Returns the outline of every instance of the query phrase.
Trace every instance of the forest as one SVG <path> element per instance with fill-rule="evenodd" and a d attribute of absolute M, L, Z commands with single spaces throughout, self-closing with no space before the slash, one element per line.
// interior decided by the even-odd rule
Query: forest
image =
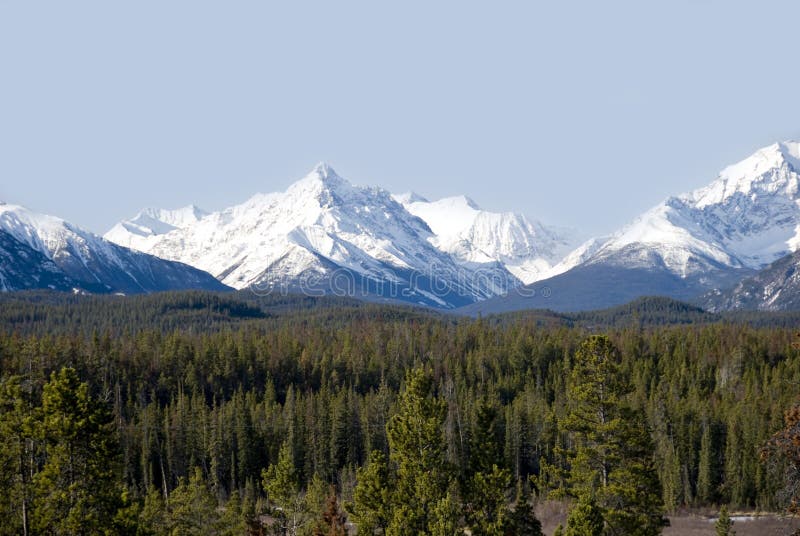
<path fill-rule="evenodd" d="M 793 315 L 715 316 L 670 300 L 648 299 L 614 310 L 576 315 L 535 312 L 485 318 L 463 318 L 406 307 L 303 297 L 261 297 L 193 292 L 133 297 L 86 297 L 24 292 L 0 299 L 0 534 L 130 534 L 135 535 L 342 534 L 542 534 L 532 506 L 547 500 L 564 500 L 571 508 L 562 535 L 659 534 L 670 511 L 704 507 L 776 511 L 795 508 L 792 446 L 800 415 L 795 406 L 800 384 L 800 353 Z"/>

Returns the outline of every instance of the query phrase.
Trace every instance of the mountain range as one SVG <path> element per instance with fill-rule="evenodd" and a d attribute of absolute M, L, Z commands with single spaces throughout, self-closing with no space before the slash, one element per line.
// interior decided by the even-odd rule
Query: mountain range
<path fill-rule="evenodd" d="M 510 290 L 537 279 L 538 275 L 558 262 L 559 252 L 570 249 L 569 237 L 519 215 L 488 213 L 463 196 L 431 203 L 413 194 L 395 196 L 380 188 L 351 185 L 326 164 L 319 164 L 305 177 L 291 185 L 285 192 L 258 194 L 239 205 L 208 214 L 192 206 L 176 211 L 147 209 L 111 229 L 104 238 L 157 256 L 189 264 L 208 272 L 227 285 L 238 289 L 250 288 L 257 292 L 291 291 L 352 294 L 371 299 L 396 300 L 449 309 L 505 294 Z M 446 213 L 446 222 L 438 217 Z"/>
<path fill-rule="evenodd" d="M 132 293 L 181 288 L 249 288 L 258 293 L 289 292 L 354 295 L 372 300 L 400 301 L 474 314 L 536 308 L 570 311 L 615 306 L 644 295 L 662 295 L 697 303 L 714 310 L 742 308 L 769 309 L 796 307 L 797 282 L 793 270 L 800 259 L 793 255 L 800 243 L 800 145 L 796 142 L 776 143 L 727 168 L 707 186 L 663 201 L 611 235 L 582 241 L 575 231 L 550 226 L 518 214 L 485 211 L 465 195 L 430 201 L 414 193 L 393 194 L 381 188 L 353 185 L 322 163 L 283 192 L 258 194 L 240 204 L 212 213 L 191 205 L 178 210 L 146 209 L 114 226 L 101 238 L 54 217 L 40 215 L 13 205 L 0 205 L 0 289 L 9 290 L 32 288 Z"/>
<path fill-rule="evenodd" d="M 800 239 L 800 143 L 784 142 L 763 148 L 744 160 L 726 168 L 708 186 L 665 200 L 610 236 L 590 240 L 573 251 L 553 269 L 558 275 L 537 282 L 524 297 L 519 291 L 473 305 L 466 311 L 473 314 L 535 308 L 548 308 L 561 311 L 601 308 L 621 304 L 643 295 L 663 295 L 684 300 L 697 300 L 707 292 L 731 287 L 777 260 L 797 250 Z"/>
<path fill-rule="evenodd" d="M 7 291 L 40 288 L 71 292 L 116 293 L 126 294 L 185 289 L 226 290 L 226 286 L 208 274 L 191 266 L 166 260 L 122 247 L 56 217 L 37 213 L 20 206 L 0 202 L 0 290 Z"/>

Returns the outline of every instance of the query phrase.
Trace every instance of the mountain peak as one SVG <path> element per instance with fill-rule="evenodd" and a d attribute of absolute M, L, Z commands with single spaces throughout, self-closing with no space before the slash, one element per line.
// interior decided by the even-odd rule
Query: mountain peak
<path fill-rule="evenodd" d="M 459 195 L 450 197 L 443 198 L 436 202 L 438 204 L 456 209 L 476 211 L 480 211 L 482 210 L 476 202 L 466 195 Z"/>
<path fill-rule="evenodd" d="M 332 187 L 344 185 L 349 185 L 348 181 L 347 181 L 336 173 L 332 166 L 325 162 L 320 162 L 303 178 L 295 182 L 292 186 L 299 185 L 321 184 L 327 187 Z"/>
<path fill-rule="evenodd" d="M 308 176 L 310 177 L 312 176 L 318 179 L 324 181 L 337 180 L 343 180 L 336 172 L 331 165 L 323 161 L 316 164 L 316 165 L 313 169 Z"/>
<path fill-rule="evenodd" d="M 788 140 L 778 144 L 781 152 L 784 159 L 796 172 L 800 172 L 800 142 L 791 140 Z"/>
<path fill-rule="evenodd" d="M 738 193 L 748 196 L 781 193 L 787 196 L 797 195 L 798 187 L 798 173 L 800 169 L 800 142 L 786 141 L 763 147 L 748 157 L 723 169 L 713 183 L 678 197 L 701 209 L 713 205 L 722 205 Z"/>
<path fill-rule="evenodd" d="M 349 197 L 349 194 L 354 188 L 347 180 L 338 175 L 334 169 L 328 164 L 324 162 L 320 162 L 304 177 L 289 186 L 286 193 L 291 193 L 305 199 L 310 198 L 315 198 L 326 204 L 336 197 Z"/>
<path fill-rule="evenodd" d="M 409 191 L 403 193 L 397 194 L 393 194 L 393 198 L 402 205 L 406 205 L 412 203 L 419 203 L 417 202 L 428 203 L 429 200 L 413 191 Z"/>

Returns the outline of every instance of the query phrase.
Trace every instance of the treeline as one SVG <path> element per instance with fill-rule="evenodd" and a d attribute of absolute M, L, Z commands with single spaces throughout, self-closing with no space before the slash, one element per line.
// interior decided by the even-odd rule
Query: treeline
<path fill-rule="evenodd" d="M 567 423 L 575 397 L 569 387 L 578 349 L 592 329 L 545 324 L 541 318 L 521 316 L 501 321 L 454 319 L 394 308 L 346 305 L 268 313 L 259 306 L 233 311 L 221 301 L 177 308 L 181 315 L 214 325 L 214 329 L 155 329 L 157 318 L 129 301 L 124 308 L 98 300 L 92 313 L 109 326 L 107 332 L 85 333 L 80 325 L 67 335 L 69 305 L 38 304 L 35 335 L 7 332 L 0 336 L 0 372 L 4 384 L 26 402 L 15 410 L 41 418 L 48 385 L 67 368 L 75 369 L 75 381 L 88 382 L 86 396 L 106 409 L 119 462 L 113 475 L 131 516 L 168 528 L 177 514 L 164 517 L 170 501 L 196 493 L 212 516 L 234 516 L 243 530 L 269 512 L 270 504 L 263 473 L 285 462 L 299 497 L 317 497 L 305 508 L 309 532 L 328 507 L 329 486 L 333 484 L 339 511 L 354 503 L 358 476 L 376 451 L 397 468 L 392 458 L 390 423 L 402 406 L 401 394 L 408 369 L 425 369 L 430 378 L 430 394 L 443 409 L 439 429 L 454 482 L 467 482 L 474 476 L 476 437 L 493 436 L 497 469 L 508 473 L 503 501 L 513 505 L 518 482 L 522 492 L 542 499 L 565 488 L 562 469 L 570 467 L 568 452 L 576 446 Z M 773 510 L 780 507 L 781 471 L 769 471 L 759 459 L 759 450 L 783 422 L 783 412 L 795 399 L 800 381 L 800 360 L 792 329 L 728 324 L 649 327 L 635 326 L 609 329 L 610 340 L 618 351 L 618 370 L 630 387 L 621 397 L 649 429 L 660 498 L 668 511 L 681 507 L 719 505 Z M 38 472 L 51 460 L 45 435 L 2 426 L 3 444 L 20 437 Z M 17 499 L 2 497 L 14 514 L 0 522 L 11 533 L 22 533 Z M 246 317 L 239 323 L 216 322 L 233 314 Z M 494 408 L 495 417 L 487 424 L 485 402 Z M 56 326 L 61 335 L 46 335 L 48 322 Z M 466 492 L 456 486 L 453 500 L 462 501 Z M 140 314 L 145 327 L 130 324 Z M 38 497 L 31 482 L 31 505 Z M 165 319 L 176 311 L 164 306 Z M 25 310 L 1 311 L 7 317 Z M 18 470 L 12 461 L 2 471 Z"/>

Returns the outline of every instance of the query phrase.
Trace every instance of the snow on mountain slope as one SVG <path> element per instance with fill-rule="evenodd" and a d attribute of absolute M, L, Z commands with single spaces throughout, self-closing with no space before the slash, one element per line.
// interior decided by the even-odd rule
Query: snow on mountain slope
<path fill-rule="evenodd" d="M 450 307 L 453 292 L 468 302 L 500 293 L 520 282 L 495 263 L 486 268 L 494 278 L 479 278 L 432 245 L 433 234 L 426 223 L 409 213 L 384 189 L 351 185 L 326 164 L 319 164 L 309 175 L 293 184 L 283 193 L 258 194 L 241 204 L 206 216 L 181 228 L 176 228 L 162 235 L 150 235 L 146 241 L 131 244 L 157 256 L 187 263 L 212 273 L 226 284 L 238 288 L 305 284 L 298 279 L 313 275 L 315 285 L 325 279 L 346 273 L 373 287 L 380 282 L 403 289 L 408 295 L 391 297 Z M 431 280 L 436 280 L 451 297 L 444 299 L 429 288 Z M 107 237 L 123 244 L 131 236 L 120 234 L 118 225 Z"/>
<path fill-rule="evenodd" d="M 195 223 L 207 215 L 207 212 L 193 205 L 173 210 L 150 208 L 144 209 L 131 219 L 120 222 L 104 235 L 106 239 L 123 246 L 142 251 L 148 249 L 148 245 L 156 242 L 159 236 L 179 228 L 183 228 Z"/>
<path fill-rule="evenodd" d="M 626 226 L 609 236 L 587 241 L 549 271 L 553 276 L 526 287 L 526 293 L 512 292 L 507 296 L 468 306 L 463 310 L 470 314 L 485 314 L 532 308 L 547 308 L 562 311 L 573 311 L 614 306 L 645 295 L 664 295 L 679 299 L 694 299 L 714 289 L 732 287 L 768 264 L 798 249 L 800 242 L 800 143 L 784 142 L 765 147 L 746 159 L 726 168 L 708 186 L 669 199 L 647 211 Z"/>
<path fill-rule="evenodd" d="M 716 289 L 704 295 L 697 302 L 709 311 L 752 310 L 779 311 L 800 310 L 800 251 L 796 251 L 777 260 L 755 274 L 740 281 L 734 287 L 722 290 Z"/>
<path fill-rule="evenodd" d="M 222 290 L 226 288 L 209 275 L 189 266 L 167 261 L 122 247 L 81 229 L 60 218 L 37 213 L 18 205 L 0 204 L 0 230 L 53 263 L 65 276 L 85 290 L 100 292 L 115 291 L 129 293 L 191 288 Z"/>
<path fill-rule="evenodd" d="M 68 277 L 48 258 L 8 233 L 0 230 L 0 291 L 4 292 L 31 289 L 48 289 L 64 291 L 70 291 L 78 285 Z"/>
<path fill-rule="evenodd" d="M 575 245 L 575 234 L 562 230 L 557 230 L 529 220 L 523 215 L 511 213 L 495 213 L 481 210 L 475 202 L 464 196 L 450 197 L 431 202 L 413 194 L 402 194 L 394 197 L 410 212 L 425 221 L 434 233 L 431 242 L 439 249 L 452 255 L 461 263 L 468 264 L 498 262 L 524 283 L 528 284 L 549 276 L 551 270 Z"/>
<path fill-rule="evenodd" d="M 594 242 L 594 251 L 587 255 L 573 252 L 554 270 L 564 272 L 580 264 L 601 262 L 632 267 L 652 264 L 653 255 L 671 273 L 684 277 L 715 269 L 757 269 L 797 249 L 800 244 L 800 198 L 798 191 L 800 165 L 800 145 L 796 142 L 783 142 L 766 147 L 740 162 L 724 169 L 715 181 L 703 188 L 669 199 L 643 214 L 630 224 L 607 238 Z"/>

